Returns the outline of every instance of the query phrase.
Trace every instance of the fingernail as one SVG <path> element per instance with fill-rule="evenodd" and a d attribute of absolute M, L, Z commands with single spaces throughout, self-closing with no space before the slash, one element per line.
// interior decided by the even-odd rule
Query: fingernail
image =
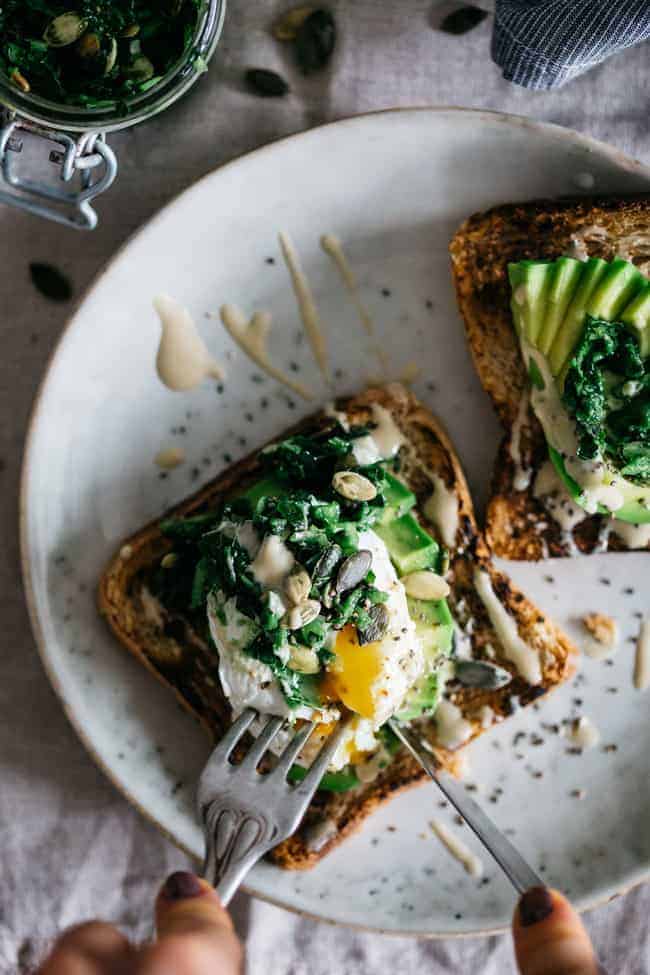
<path fill-rule="evenodd" d="M 552 897 L 548 889 L 542 885 L 528 889 L 522 896 L 519 903 L 519 917 L 521 925 L 525 927 L 531 926 L 547 918 L 553 912 L 553 902 Z"/>
<path fill-rule="evenodd" d="M 168 900 L 174 901 L 198 896 L 203 893 L 203 888 L 195 875 L 186 871 L 177 871 L 169 876 L 164 885 L 161 892 L 161 896 Z"/>

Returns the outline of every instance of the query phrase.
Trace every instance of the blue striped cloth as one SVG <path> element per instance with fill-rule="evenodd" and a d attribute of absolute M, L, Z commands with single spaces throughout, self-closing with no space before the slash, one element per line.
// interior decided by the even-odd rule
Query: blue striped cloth
<path fill-rule="evenodd" d="M 506 79 L 527 88 L 540 90 L 558 87 L 600 63 L 613 54 L 650 38 L 650 0 L 496 0 L 495 25 L 492 42 L 492 57 L 502 70 Z"/>

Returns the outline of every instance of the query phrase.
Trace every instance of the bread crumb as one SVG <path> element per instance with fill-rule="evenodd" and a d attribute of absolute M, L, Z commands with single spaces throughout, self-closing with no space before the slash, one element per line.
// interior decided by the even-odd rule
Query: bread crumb
<path fill-rule="evenodd" d="M 601 613 L 589 613 L 582 617 L 582 621 L 584 626 L 591 635 L 600 643 L 608 647 L 612 647 L 617 640 L 618 632 L 617 622 L 611 617 Z"/>
<path fill-rule="evenodd" d="M 580 619 L 587 634 L 583 639 L 583 650 L 587 656 L 597 659 L 603 659 L 615 649 L 619 639 L 618 625 L 615 619 L 602 613 L 595 612 L 586 614 Z"/>

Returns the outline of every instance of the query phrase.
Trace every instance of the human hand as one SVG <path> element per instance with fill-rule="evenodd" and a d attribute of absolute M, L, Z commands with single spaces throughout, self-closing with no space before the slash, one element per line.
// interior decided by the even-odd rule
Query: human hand
<path fill-rule="evenodd" d="M 533 887 L 523 894 L 515 910 L 513 918 L 513 933 L 515 952 L 518 967 L 522 975 L 607 975 L 599 965 L 587 933 L 578 915 L 564 897 L 556 891 L 543 887 Z"/>
<path fill-rule="evenodd" d="M 50 955 L 38 971 L 38 975 L 171 975 L 241 975 L 243 962 L 243 952 L 229 916 L 211 886 L 189 872 L 177 872 L 170 876 L 158 894 L 155 907 L 157 940 L 142 947 L 133 946 L 113 925 L 98 921 L 82 924 L 64 933 L 55 945 Z"/>

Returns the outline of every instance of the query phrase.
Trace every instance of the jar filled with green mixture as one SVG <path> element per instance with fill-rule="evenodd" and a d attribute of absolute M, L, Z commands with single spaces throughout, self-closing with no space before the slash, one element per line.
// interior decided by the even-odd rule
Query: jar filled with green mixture
<path fill-rule="evenodd" d="M 113 182 L 117 169 L 116 159 L 106 142 L 105 133 L 146 120 L 178 99 L 204 71 L 218 41 L 225 12 L 225 0 L 12 0 L 0 0 L 0 96 L 4 123 L 0 131 L 0 200 L 78 227 L 92 227 L 97 222 L 89 201 Z M 34 181 L 21 173 L 20 157 L 25 141 L 40 137 L 51 143 L 49 159 L 61 167 L 62 187 Z"/>

